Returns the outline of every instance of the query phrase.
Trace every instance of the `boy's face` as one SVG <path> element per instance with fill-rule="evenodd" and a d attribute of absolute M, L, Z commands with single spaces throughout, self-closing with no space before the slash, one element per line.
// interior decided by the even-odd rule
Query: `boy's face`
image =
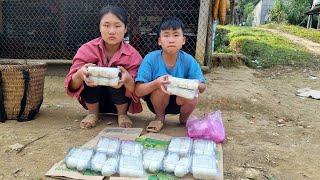
<path fill-rule="evenodd" d="M 178 52 L 182 47 L 185 43 L 185 37 L 181 28 L 175 30 L 171 29 L 165 30 L 161 30 L 160 35 L 160 36 L 158 39 L 158 43 L 162 48 L 164 52 L 170 54 L 174 54 Z"/>

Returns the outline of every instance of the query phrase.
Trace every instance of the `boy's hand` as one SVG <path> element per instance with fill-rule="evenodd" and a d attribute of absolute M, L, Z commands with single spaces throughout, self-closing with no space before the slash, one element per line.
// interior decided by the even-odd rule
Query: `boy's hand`
<path fill-rule="evenodd" d="M 80 68 L 77 72 L 78 75 L 76 76 L 78 77 L 83 81 L 85 82 L 87 86 L 92 87 L 98 86 L 96 85 L 95 85 L 93 81 L 88 78 L 91 74 L 88 72 L 87 68 L 90 66 L 96 66 L 95 64 L 89 63 L 87 64 L 86 64 Z"/>
<path fill-rule="evenodd" d="M 203 83 L 200 83 L 198 87 L 199 92 L 202 93 L 205 91 L 206 87 L 207 86 Z"/>
<path fill-rule="evenodd" d="M 165 85 L 170 83 L 168 79 L 168 77 L 171 75 L 165 75 L 160 77 L 159 77 L 155 80 L 157 87 L 161 89 L 164 93 L 169 94 L 171 94 L 166 90 Z"/>

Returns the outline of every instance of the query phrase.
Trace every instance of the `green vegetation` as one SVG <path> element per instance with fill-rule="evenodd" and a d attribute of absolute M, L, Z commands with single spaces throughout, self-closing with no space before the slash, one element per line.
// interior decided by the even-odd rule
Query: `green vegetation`
<path fill-rule="evenodd" d="M 295 44 L 290 42 L 286 39 L 264 31 L 253 28 L 248 27 L 226 26 L 219 26 L 217 30 L 217 37 L 215 42 L 216 52 L 221 52 L 220 47 L 225 51 L 225 46 L 228 46 L 230 51 L 231 50 L 235 52 L 244 54 L 247 58 L 246 62 L 245 62 L 247 66 L 255 68 L 259 67 L 264 68 L 268 68 L 277 65 L 304 66 L 309 66 L 315 64 L 315 61 L 312 55 L 303 48 Z"/>
<path fill-rule="evenodd" d="M 264 27 L 272 29 L 276 29 L 287 33 L 292 34 L 297 36 L 302 37 L 317 43 L 320 43 L 320 31 L 318 31 L 314 29 L 308 29 L 303 27 L 290 25 L 280 24 L 268 24 L 263 26 Z"/>

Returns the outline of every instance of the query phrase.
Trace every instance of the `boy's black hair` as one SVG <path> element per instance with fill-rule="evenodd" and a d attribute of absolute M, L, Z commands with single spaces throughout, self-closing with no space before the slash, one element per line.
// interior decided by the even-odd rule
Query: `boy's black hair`
<path fill-rule="evenodd" d="M 162 21 L 159 26 L 157 35 L 158 35 L 159 38 L 160 36 L 161 31 L 166 30 L 172 29 L 174 30 L 181 29 L 184 34 L 184 30 L 185 26 L 182 21 L 178 18 L 173 16 L 168 16 L 170 17 L 166 17 L 162 19 Z"/>

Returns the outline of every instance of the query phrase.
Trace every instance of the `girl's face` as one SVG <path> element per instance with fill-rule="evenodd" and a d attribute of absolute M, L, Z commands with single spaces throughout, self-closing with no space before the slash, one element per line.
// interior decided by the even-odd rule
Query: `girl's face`
<path fill-rule="evenodd" d="M 105 42 L 106 43 L 110 45 L 116 45 L 122 42 L 124 38 L 125 33 L 127 32 L 127 27 L 126 29 L 125 25 L 118 17 L 111 13 L 106 13 L 102 18 L 100 22 L 100 31 L 102 38 Z"/>

